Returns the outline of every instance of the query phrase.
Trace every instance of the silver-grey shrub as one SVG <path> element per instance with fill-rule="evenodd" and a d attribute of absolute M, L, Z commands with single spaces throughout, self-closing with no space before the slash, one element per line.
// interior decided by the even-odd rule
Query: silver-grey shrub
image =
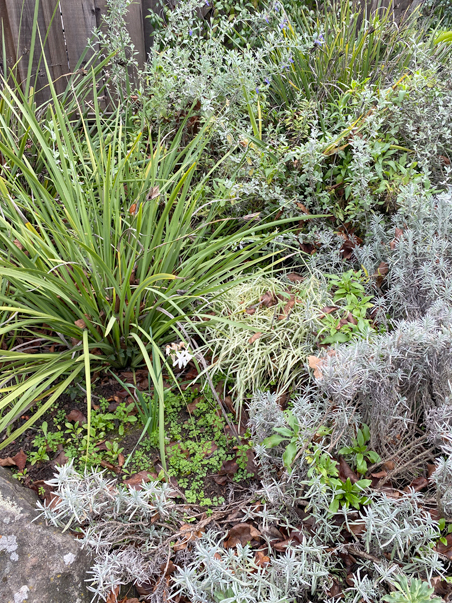
<path fill-rule="evenodd" d="M 48 482 L 59 496 L 55 505 L 38 504 L 44 517 L 57 527 L 75 529 L 82 535 L 80 543 L 94 553 L 91 584 L 87 587 L 98 597 L 105 600 L 118 585 L 134 583 L 139 584 L 161 575 L 160 565 L 167 557 L 169 541 L 173 532 L 170 527 L 175 516 L 175 506 L 170 496 L 172 492 L 168 484 L 157 482 L 142 483 L 140 490 L 118 485 L 114 479 L 108 479 L 104 472 L 96 470 L 79 475 L 71 463 L 58 468 L 54 478 Z"/>
<path fill-rule="evenodd" d="M 190 598 L 193 603 L 211 603 L 216 600 L 225 603 L 289 603 L 289 601 L 303 601 L 310 594 L 325 592 L 330 584 L 330 572 L 334 564 L 334 557 L 326 551 L 327 547 L 316 544 L 309 536 L 305 536 L 302 543 L 296 546 L 289 546 L 284 554 L 279 556 L 271 556 L 267 567 L 261 567 L 255 563 L 255 552 L 248 546 L 242 547 L 238 544 L 237 551 L 223 548 L 221 535 L 209 531 L 196 544 L 192 563 L 175 574 L 174 581 L 179 592 Z"/>

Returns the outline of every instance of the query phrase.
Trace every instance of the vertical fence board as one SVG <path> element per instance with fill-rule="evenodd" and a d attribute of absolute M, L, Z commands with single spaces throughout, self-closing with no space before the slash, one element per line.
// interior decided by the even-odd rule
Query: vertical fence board
<path fill-rule="evenodd" d="M 49 66 L 52 74 L 52 78 L 55 84 L 56 93 L 61 93 L 65 90 L 67 83 L 67 78 L 63 76 L 69 72 L 69 68 L 65 42 L 63 32 L 59 4 L 59 0 L 41 0 L 41 4 L 44 18 L 45 27 L 45 31 L 48 31 L 47 45 L 50 56 L 50 62 Z"/>
<path fill-rule="evenodd" d="M 144 27 L 144 37 L 146 57 L 147 57 L 151 49 L 153 41 L 152 38 L 154 29 L 149 18 L 151 11 L 160 15 L 162 14 L 162 9 L 160 3 L 156 0 L 142 0 L 142 7 Z"/>
<path fill-rule="evenodd" d="M 127 19 L 127 28 L 133 44 L 137 53 L 136 58 L 140 67 L 143 65 L 146 59 L 145 43 L 144 38 L 144 29 L 142 5 L 141 0 L 132 3 L 129 8 Z"/>
<path fill-rule="evenodd" d="M 10 25 L 5 0 L 0 0 L 0 30 L 1 42 L 0 49 L 0 63 L 2 75 L 5 73 L 5 66 L 8 70 L 13 67 L 16 61 L 16 54 Z M 3 63 L 3 42 L 4 42 L 6 53 L 6 67 Z"/>
<path fill-rule="evenodd" d="M 94 0 L 60 0 L 64 26 L 70 70 L 74 71 L 86 47 L 87 43 L 97 25 L 96 18 L 96 6 Z M 93 50 L 88 50 L 81 65 L 82 68 L 93 55 Z"/>
<path fill-rule="evenodd" d="M 21 3 L 16 0 L 5 0 L 6 10 L 7 10 L 11 34 L 14 46 L 16 48 L 17 70 L 18 79 L 23 83 L 26 83 L 31 46 L 33 25 L 35 6 L 35 0 L 24 0 Z M 46 87 L 48 83 L 45 66 L 42 57 L 43 47 L 46 31 L 46 26 L 41 5 L 38 12 L 38 26 L 40 37 L 37 32 L 32 64 L 30 85 L 35 87 L 35 99 L 38 105 L 46 101 L 49 96 L 49 92 Z M 48 44 L 44 49 L 47 65 L 51 65 L 51 59 Z"/>

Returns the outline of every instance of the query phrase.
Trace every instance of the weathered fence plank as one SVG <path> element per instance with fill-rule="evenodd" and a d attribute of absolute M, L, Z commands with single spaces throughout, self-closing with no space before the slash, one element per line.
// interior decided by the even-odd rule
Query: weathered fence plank
<path fill-rule="evenodd" d="M 35 0 L 24 0 L 20 3 L 15 0 L 5 0 L 5 6 L 8 17 L 13 46 L 15 50 L 15 57 L 17 64 L 17 79 L 24 84 L 27 80 L 28 73 L 29 59 L 31 52 L 32 34 L 35 9 Z M 45 101 L 49 96 L 49 92 L 46 87 L 48 83 L 45 66 L 42 56 L 42 51 L 46 33 L 46 26 L 42 10 L 38 11 L 38 32 L 36 38 L 31 69 L 30 85 L 34 87 L 35 93 L 35 100 L 39 104 Z M 48 44 L 44 49 L 47 65 L 52 64 Z M 51 76 L 54 76 L 51 69 Z"/>
<path fill-rule="evenodd" d="M 10 69 L 13 67 L 16 61 L 16 52 L 12 36 L 5 0 L 0 0 L 0 31 L 2 34 L 2 42 L 4 41 L 7 61 L 6 62 L 6 67 L 3 63 L 3 56 L 0 54 L 0 61 L 2 73 L 6 73 L 5 68 Z M 1 47 L 3 48 L 3 42 Z"/>
<path fill-rule="evenodd" d="M 92 37 L 92 32 L 97 27 L 96 13 L 97 15 L 95 0 L 60 0 L 63 19 L 70 71 L 74 71 L 78 63 L 86 48 L 87 40 Z M 81 65 L 81 69 L 93 55 L 93 50 L 88 50 Z"/>
<path fill-rule="evenodd" d="M 64 77 L 69 71 L 67 54 L 60 13 L 59 0 L 41 0 L 41 4 L 43 13 L 45 30 L 48 34 L 46 47 L 48 48 L 50 59 L 49 67 L 56 90 L 58 94 L 64 91 L 67 85 L 67 77 Z"/>

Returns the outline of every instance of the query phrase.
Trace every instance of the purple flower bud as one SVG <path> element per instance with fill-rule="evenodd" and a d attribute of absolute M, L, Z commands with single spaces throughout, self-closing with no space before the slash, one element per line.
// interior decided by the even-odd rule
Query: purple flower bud
<path fill-rule="evenodd" d="M 193 33 L 191 29 L 189 30 L 189 34 L 191 37 Z"/>
<path fill-rule="evenodd" d="M 266 79 L 264 80 L 267 85 L 270 85 L 270 80 L 268 78 L 264 78 Z"/>
<path fill-rule="evenodd" d="M 260 89 L 256 88 L 256 93 L 259 94 L 259 90 Z"/>
<path fill-rule="evenodd" d="M 268 24 L 269 22 L 269 20 L 267 16 L 265 16 L 265 20 Z"/>
<path fill-rule="evenodd" d="M 210 4 L 208 0 L 205 0 L 205 4 L 208 6 L 210 6 Z"/>

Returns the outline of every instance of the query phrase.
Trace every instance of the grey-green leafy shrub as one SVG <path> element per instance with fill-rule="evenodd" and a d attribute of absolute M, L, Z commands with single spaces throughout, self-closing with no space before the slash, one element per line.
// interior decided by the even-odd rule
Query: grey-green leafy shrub
<path fill-rule="evenodd" d="M 422 424 L 429 409 L 449 403 L 450 390 L 449 382 L 452 378 L 452 357 L 450 350 L 452 343 L 452 317 L 450 309 L 438 308 L 417 321 L 401 321 L 392 333 L 377 336 L 371 341 L 360 341 L 338 347 L 333 355 L 323 357 L 321 371 L 322 375 L 318 383 L 323 392 L 333 400 L 356 405 L 365 422 L 371 426 L 371 448 L 386 458 L 407 446 L 399 462 L 407 476 L 414 471 L 418 463 L 422 465 L 429 456 L 424 447 L 427 443 L 426 437 L 417 439 L 414 435 L 418 423 Z"/>

